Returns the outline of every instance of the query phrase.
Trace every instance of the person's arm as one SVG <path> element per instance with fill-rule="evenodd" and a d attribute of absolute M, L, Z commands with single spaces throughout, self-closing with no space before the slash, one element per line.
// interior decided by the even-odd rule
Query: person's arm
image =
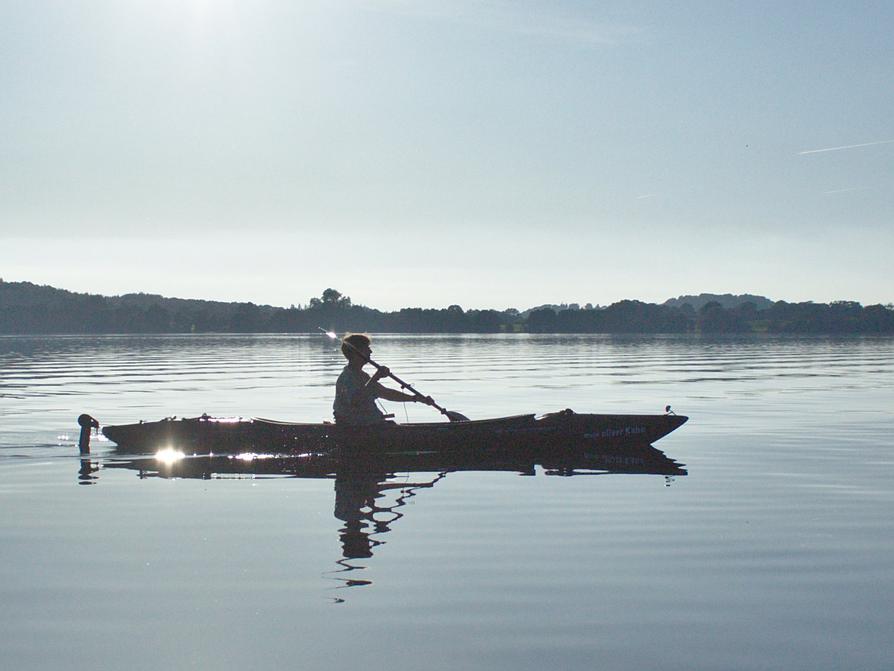
<path fill-rule="evenodd" d="M 373 387 L 375 395 L 380 398 L 390 401 L 397 402 L 420 402 L 429 405 L 434 405 L 434 400 L 429 396 L 424 396 L 420 394 L 408 394 L 401 391 L 389 388 L 380 384 L 378 380 L 389 375 L 390 371 L 386 366 L 380 366 L 367 384 L 367 388 Z"/>
<path fill-rule="evenodd" d="M 431 405 L 435 402 L 429 397 L 409 394 L 379 385 L 378 396 L 386 400 L 397 402 L 419 402 Z"/>

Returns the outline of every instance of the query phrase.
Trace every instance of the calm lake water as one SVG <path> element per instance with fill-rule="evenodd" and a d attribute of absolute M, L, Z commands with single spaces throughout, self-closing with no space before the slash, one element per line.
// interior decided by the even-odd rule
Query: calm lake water
<path fill-rule="evenodd" d="M 648 461 L 566 477 L 538 467 L 533 476 L 506 471 L 392 473 L 353 495 L 362 501 L 346 512 L 345 485 L 329 478 L 221 472 L 208 479 L 166 477 L 129 467 L 108 442 L 94 439 L 92 459 L 82 461 L 77 454 L 77 415 L 87 411 L 105 424 L 208 414 L 314 421 L 330 418 L 333 383 L 343 363 L 337 350 L 321 336 L 0 337 L 0 658 L 8 669 L 292 669 L 420 668 L 437 669 L 891 669 L 894 648 L 894 339 L 734 338 L 567 336 L 384 336 L 374 339 L 374 357 L 444 405 L 475 418 L 570 408 L 580 412 L 661 413 L 667 403 L 691 421 L 655 446 L 682 467 L 678 475 L 655 474 Z M 435 420 L 431 408 L 387 404 L 401 422 Z"/>

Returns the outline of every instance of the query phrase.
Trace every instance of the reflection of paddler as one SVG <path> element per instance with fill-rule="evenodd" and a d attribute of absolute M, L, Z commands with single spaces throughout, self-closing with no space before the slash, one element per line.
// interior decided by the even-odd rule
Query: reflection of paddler
<path fill-rule="evenodd" d="M 415 495 L 415 489 L 431 487 L 447 473 L 440 473 L 433 481 L 421 483 L 391 483 L 387 481 L 391 474 L 377 474 L 350 472 L 336 474 L 334 516 L 345 523 L 340 532 L 344 558 L 367 558 L 372 556 L 372 549 L 383 542 L 372 539 L 371 535 L 389 532 L 391 523 L 403 515 L 394 509 L 404 506 L 407 498 Z M 399 489 L 401 493 L 394 505 L 381 507 L 376 502 L 388 489 Z M 391 519 L 376 519 L 376 513 L 390 512 Z"/>
<path fill-rule="evenodd" d="M 380 543 L 371 541 L 366 530 L 369 526 L 367 521 L 375 509 L 374 500 L 381 495 L 380 480 L 386 479 L 387 475 L 375 475 L 353 473 L 337 475 L 335 481 L 335 517 L 346 524 L 340 531 L 344 558 L 364 558 L 372 556 L 372 547 Z"/>

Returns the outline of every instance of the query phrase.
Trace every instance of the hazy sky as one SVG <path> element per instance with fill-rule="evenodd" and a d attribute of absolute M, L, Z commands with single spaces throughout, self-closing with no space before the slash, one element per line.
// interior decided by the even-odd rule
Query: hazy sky
<path fill-rule="evenodd" d="M 134 291 L 281 305 L 304 303 L 330 285 L 366 305 L 387 309 L 410 305 L 521 308 L 548 302 L 610 303 L 625 297 L 658 302 L 687 292 L 753 292 L 784 300 L 857 300 L 867 303 L 894 301 L 894 2 L 639 2 L 327 0 L 323 1 L 233 0 L 0 0 L 0 277 L 110 295 Z"/>

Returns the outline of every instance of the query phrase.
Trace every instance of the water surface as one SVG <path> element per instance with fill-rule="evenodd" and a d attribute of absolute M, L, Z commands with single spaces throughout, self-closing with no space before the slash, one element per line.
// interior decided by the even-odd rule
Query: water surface
<path fill-rule="evenodd" d="M 476 418 L 571 408 L 580 412 L 661 413 L 667 403 L 692 420 L 656 445 L 667 462 L 683 465 L 681 473 L 668 476 L 649 453 L 598 464 L 572 477 L 550 469 L 395 472 L 339 479 L 271 469 L 206 469 L 205 479 L 158 465 L 143 471 L 98 440 L 88 461 L 78 458 L 76 415 L 86 411 L 108 424 L 203 414 L 317 421 L 330 417 L 333 381 L 344 364 L 330 343 L 317 336 L 212 336 L 0 338 L 0 651 L 9 668 L 350 668 L 399 665 L 429 668 L 784 669 L 890 669 L 894 592 L 894 445 L 894 340 L 867 338 L 731 338 L 567 336 L 382 336 L 374 340 L 375 357 L 442 404 Z M 401 422 L 435 419 L 425 406 L 387 404 Z"/>

